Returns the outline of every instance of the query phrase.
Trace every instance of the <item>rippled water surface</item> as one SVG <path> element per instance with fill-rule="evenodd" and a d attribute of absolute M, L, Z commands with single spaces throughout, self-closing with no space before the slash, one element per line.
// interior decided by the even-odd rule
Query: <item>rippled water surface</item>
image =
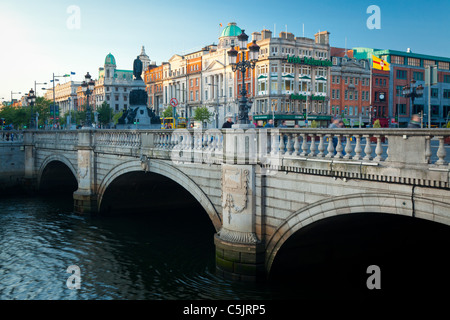
<path fill-rule="evenodd" d="M 72 203 L 71 198 L 57 201 L 46 198 L 15 198 L 0 200 L 0 299 L 221 299 L 265 299 L 273 296 L 265 285 L 241 284 L 223 279 L 215 275 L 215 249 L 213 241 L 214 230 L 211 223 L 195 208 L 182 213 L 152 212 L 144 216 L 123 215 L 119 217 L 81 217 L 72 213 Z M 81 290 L 68 290 L 66 282 L 71 275 L 65 271 L 72 265 L 80 266 L 81 273 Z"/>

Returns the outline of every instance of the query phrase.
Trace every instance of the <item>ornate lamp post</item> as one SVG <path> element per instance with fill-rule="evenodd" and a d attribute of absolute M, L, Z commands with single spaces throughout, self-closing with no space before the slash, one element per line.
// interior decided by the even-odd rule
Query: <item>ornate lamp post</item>
<path fill-rule="evenodd" d="M 91 78 L 91 76 L 88 71 L 85 76 L 85 80 L 81 83 L 82 90 L 85 95 L 87 99 L 86 114 L 86 118 L 84 126 L 84 128 L 92 128 L 92 118 L 91 111 L 89 103 L 89 98 L 91 94 L 92 94 L 94 89 L 95 83 Z"/>
<path fill-rule="evenodd" d="M 402 92 L 403 96 L 411 99 L 411 108 L 413 108 L 415 98 L 421 97 L 423 96 L 424 88 L 422 85 L 420 85 L 416 87 L 414 86 L 416 81 L 413 78 L 411 81 L 411 85 L 407 85 L 403 88 Z M 423 111 L 420 113 L 422 113 L 421 118 L 423 117 Z"/>
<path fill-rule="evenodd" d="M 240 91 L 241 97 L 239 101 L 239 106 L 238 125 L 248 125 L 249 123 L 247 99 L 247 91 L 245 87 L 245 74 L 248 69 L 254 69 L 259 55 L 259 51 L 260 47 L 256 44 L 256 40 L 254 40 L 247 50 L 248 35 L 245 34 L 243 29 L 242 32 L 238 37 L 238 44 L 240 52 L 234 49 L 234 45 L 228 52 L 229 63 L 233 66 L 232 67 L 233 72 L 240 71 L 242 74 L 242 86 Z M 246 60 L 245 54 L 248 49 L 249 51 L 249 58 L 250 59 Z M 237 57 L 240 53 L 240 60 L 241 61 L 237 62 Z"/>
<path fill-rule="evenodd" d="M 36 97 L 34 93 L 33 89 L 30 89 L 27 99 L 29 104 L 30 104 L 30 121 L 29 128 L 30 130 L 35 129 L 33 107 L 36 100 Z"/>

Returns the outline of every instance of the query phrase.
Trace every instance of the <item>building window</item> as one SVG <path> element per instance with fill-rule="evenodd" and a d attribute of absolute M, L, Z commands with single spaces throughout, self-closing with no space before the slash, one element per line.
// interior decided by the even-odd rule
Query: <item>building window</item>
<path fill-rule="evenodd" d="M 345 93 L 344 100 L 348 100 L 348 90 L 345 90 Z"/>
<path fill-rule="evenodd" d="M 411 66 L 420 66 L 420 59 L 416 58 L 408 58 L 408 65 Z"/>
<path fill-rule="evenodd" d="M 447 122 L 449 118 L 450 120 L 450 107 L 448 104 L 447 106 L 443 106 L 443 118 L 444 116 L 447 120 Z"/>
<path fill-rule="evenodd" d="M 431 88 L 431 97 L 434 98 L 438 98 L 438 95 L 439 89 L 435 88 Z"/>
<path fill-rule="evenodd" d="M 443 92 L 443 98 L 448 99 L 450 99 L 450 90 L 448 89 L 444 89 Z"/>
<path fill-rule="evenodd" d="M 398 79 L 406 79 L 407 75 L 407 71 L 405 70 L 397 70 L 396 77 Z"/>
<path fill-rule="evenodd" d="M 396 107 L 397 105 L 397 109 L 398 115 L 406 115 L 406 104 L 397 104 Z"/>
<path fill-rule="evenodd" d="M 391 63 L 396 64 L 404 64 L 404 57 L 398 56 L 391 56 Z"/>
<path fill-rule="evenodd" d="M 414 80 L 419 81 L 423 81 L 424 74 L 422 73 L 424 72 L 413 72 L 413 76 Z"/>
<path fill-rule="evenodd" d="M 443 80 L 444 83 L 450 83 L 450 75 L 444 75 Z"/>
<path fill-rule="evenodd" d="M 424 60 L 423 63 L 423 67 L 426 68 L 428 66 L 432 66 L 436 65 L 436 62 L 431 60 Z"/>
<path fill-rule="evenodd" d="M 450 64 L 449 62 L 445 62 L 439 61 L 438 63 L 438 67 L 439 69 L 448 70 L 450 69 Z"/>

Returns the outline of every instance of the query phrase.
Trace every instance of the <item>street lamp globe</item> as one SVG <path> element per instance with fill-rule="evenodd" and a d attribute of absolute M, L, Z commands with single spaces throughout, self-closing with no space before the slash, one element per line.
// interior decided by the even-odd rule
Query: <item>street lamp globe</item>
<path fill-rule="evenodd" d="M 252 43 L 249 48 L 250 53 L 249 54 L 249 59 L 254 63 L 258 60 L 259 56 L 259 52 L 260 48 L 256 43 L 256 40 L 253 40 Z"/>
<path fill-rule="evenodd" d="M 242 29 L 242 31 L 240 35 L 239 34 L 237 41 L 238 39 L 238 46 L 239 46 L 241 51 L 243 50 L 247 50 L 248 35 L 246 34 L 244 29 Z"/>
<path fill-rule="evenodd" d="M 238 51 L 234 49 L 234 46 L 232 46 L 230 50 L 227 52 L 229 60 L 229 64 L 231 65 L 235 65 L 237 61 L 237 59 Z"/>

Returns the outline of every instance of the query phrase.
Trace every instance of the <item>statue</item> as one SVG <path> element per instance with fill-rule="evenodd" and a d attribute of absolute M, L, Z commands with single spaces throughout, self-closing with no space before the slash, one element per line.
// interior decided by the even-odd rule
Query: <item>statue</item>
<path fill-rule="evenodd" d="M 135 80 L 142 80 L 141 73 L 142 75 L 143 66 L 142 62 L 139 58 L 139 56 L 136 56 L 138 57 L 134 60 L 133 69 L 133 75 L 135 76 Z"/>

